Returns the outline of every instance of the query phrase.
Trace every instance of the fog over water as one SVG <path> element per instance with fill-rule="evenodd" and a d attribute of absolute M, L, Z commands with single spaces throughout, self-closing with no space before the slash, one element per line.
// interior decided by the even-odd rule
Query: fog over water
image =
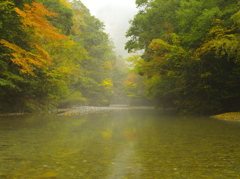
<path fill-rule="evenodd" d="M 119 1 L 113 0 L 81 0 L 85 6 L 89 9 L 92 15 L 93 15 L 102 21 L 105 25 L 105 29 L 106 33 L 108 33 L 114 44 L 115 45 L 117 54 L 118 54 L 125 58 L 129 55 L 128 54 L 126 50 L 124 50 L 125 44 L 127 40 L 125 36 L 126 32 L 130 26 L 129 21 L 133 19 L 135 14 L 139 11 L 138 10 L 135 4 L 135 0 L 123 0 Z"/>

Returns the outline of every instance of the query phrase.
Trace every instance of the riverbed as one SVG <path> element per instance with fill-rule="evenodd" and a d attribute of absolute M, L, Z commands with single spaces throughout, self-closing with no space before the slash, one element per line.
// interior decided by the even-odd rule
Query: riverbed
<path fill-rule="evenodd" d="M 147 108 L 138 108 L 140 109 L 116 110 L 110 110 L 104 113 L 81 115 L 73 115 L 69 116 L 54 114 L 43 114 L 0 117 L 0 178 L 7 179 L 39 179 L 45 178 L 58 179 L 106 179 L 134 179 L 138 178 L 143 179 L 167 178 L 172 179 L 182 178 L 186 179 L 217 178 L 215 179 L 234 178 L 232 179 L 240 178 L 240 145 L 239 141 L 240 135 L 240 123 L 233 121 L 224 121 L 206 117 L 179 117 L 167 111 L 157 111 Z"/>

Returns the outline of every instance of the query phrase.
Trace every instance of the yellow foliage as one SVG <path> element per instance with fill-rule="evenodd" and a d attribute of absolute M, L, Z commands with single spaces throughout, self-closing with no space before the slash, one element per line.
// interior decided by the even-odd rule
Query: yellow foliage
<path fill-rule="evenodd" d="M 239 28 L 240 22 L 240 9 L 238 12 L 234 14 L 231 18 L 234 20 L 235 24 L 237 24 Z"/>
<path fill-rule="evenodd" d="M 47 44 L 52 44 L 58 40 L 66 39 L 67 37 L 63 35 L 58 33 L 58 29 L 51 25 L 45 16 L 54 16 L 58 14 L 48 11 L 43 5 L 39 3 L 33 2 L 31 6 L 27 4 L 24 4 L 24 9 L 20 11 L 19 7 L 14 9 L 21 18 L 22 27 L 28 35 L 29 39 L 25 39 L 28 43 L 28 44 L 32 49 L 31 53 L 14 44 L 0 38 L 0 43 L 14 51 L 10 54 L 12 55 L 11 61 L 20 67 L 20 71 L 23 73 L 27 73 L 35 76 L 33 70 L 37 67 L 42 68 L 49 64 L 52 59 L 51 57 L 44 47 Z"/>
<path fill-rule="evenodd" d="M 151 48 L 153 50 L 167 50 L 172 47 L 171 46 L 170 44 L 169 44 L 165 41 L 161 39 L 153 39 L 149 46 L 149 48 Z"/>
<path fill-rule="evenodd" d="M 26 51 L 20 47 L 5 40 L 1 39 L 0 42 L 2 44 L 6 47 L 7 47 L 13 50 L 14 52 L 11 53 L 12 56 L 11 61 L 21 67 L 20 71 L 24 73 L 28 73 L 34 76 L 34 72 L 33 74 L 34 67 L 38 67 L 40 68 L 44 66 L 46 62 L 50 61 L 52 59 L 48 56 L 47 60 L 42 58 L 42 56 L 35 54 Z"/>
<path fill-rule="evenodd" d="M 141 68 L 143 63 L 144 63 L 144 61 L 141 57 L 140 55 L 133 55 L 124 60 L 127 61 L 129 65 L 127 65 L 131 68 L 128 69 L 129 73 L 132 73 L 137 74 L 139 69 Z"/>
<path fill-rule="evenodd" d="M 112 62 L 110 61 L 106 61 L 108 62 L 104 62 L 104 68 L 106 68 L 111 69 L 112 67 Z"/>
<path fill-rule="evenodd" d="M 58 78 L 62 79 L 61 78 L 69 76 L 71 73 L 72 75 L 72 68 L 69 66 L 62 66 L 60 67 L 51 69 L 47 74 L 47 76 L 49 76 L 54 78 Z"/>
<path fill-rule="evenodd" d="M 105 100 L 101 100 L 106 103 L 109 102 L 107 99 L 103 99 Z"/>
<path fill-rule="evenodd" d="M 49 16 L 56 16 L 57 14 L 58 13 L 51 12 L 46 9 L 43 5 L 39 3 L 33 2 L 31 6 L 27 4 L 24 4 L 24 9 L 23 11 L 16 7 L 15 10 L 22 19 L 21 19 L 23 30 L 24 28 L 27 33 L 30 32 L 31 35 L 32 33 L 39 37 L 43 38 L 46 37 L 45 41 L 46 40 L 49 41 L 53 38 L 54 39 L 60 40 L 61 39 L 66 39 L 67 37 L 63 35 L 56 32 L 57 30 L 57 28 L 56 28 L 50 24 L 48 20 L 44 17 Z"/>
<path fill-rule="evenodd" d="M 107 79 L 103 80 L 101 84 L 98 85 L 100 86 L 104 86 L 105 89 L 112 89 L 113 83 L 111 79 L 109 78 L 105 78 Z"/>
<path fill-rule="evenodd" d="M 206 40 L 202 45 L 201 47 L 196 50 L 194 54 L 193 59 L 197 60 L 201 60 L 201 56 L 213 52 L 215 52 L 216 56 L 219 57 L 226 55 L 229 57 L 235 57 L 237 61 L 238 59 L 239 61 L 239 53 L 238 53 L 240 46 L 240 37 L 238 33 L 235 33 L 235 29 L 239 27 L 234 25 L 230 27 L 225 27 L 221 25 L 222 21 L 218 19 L 216 19 L 216 26 L 211 29 L 210 30 L 206 38 Z M 235 20 L 237 24 L 236 16 L 237 18 L 238 16 L 240 20 L 240 13 L 238 12 L 231 17 L 236 19 Z"/>
<path fill-rule="evenodd" d="M 126 95 L 129 97 L 137 97 L 137 95 L 129 94 L 131 95 Z"/>
<path fill-rule="evenodd" d="M 66 6 L 70 8 L 71 6 L 72 5 L 65 0 L 60 0 L 61 3 Z"/>
<path fill-rule="evenodd" d="M 2 1 L 4 2 L 0 2 L 0 11 L 5 11 L 3 12 L 8 13 L 12 12 L 12 6 L 14 6 L 14 3 L 9 1 Z"/>

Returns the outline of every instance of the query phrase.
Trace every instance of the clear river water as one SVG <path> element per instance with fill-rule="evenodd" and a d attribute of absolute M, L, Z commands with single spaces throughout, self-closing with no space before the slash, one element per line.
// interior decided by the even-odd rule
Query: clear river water
<path fill-rule="evenodd" d="M 41 114 L 17 116 L 0 117 L 0 179 L 103 179 L 195 179 L 203 179 L 207 178 L 216 179 L 235 179 L 240 178 L 240 123 L 236 122 L 222 121 L 206 117 L 180 117 L 164 112 L 151 109 L 134 109 L 130 110 L 118 111 L 105 113 L 69 116 L 59 116 L 55 114 Z"/>

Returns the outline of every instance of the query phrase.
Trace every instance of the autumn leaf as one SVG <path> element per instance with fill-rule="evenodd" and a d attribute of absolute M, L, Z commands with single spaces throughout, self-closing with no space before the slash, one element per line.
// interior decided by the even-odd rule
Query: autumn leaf
<path fill-rule="evenodd" d="M 53 38 L 56 39 L 60 40 L 62 39 L 66 39 L 67 37 L 63 35 L 58 33 L 56 28 L 50 24 L 50 23 L 46 18 L 46 16 L 50 17 L 58 15 L 57 13 L 51 12 L 46 9 L 45 6 L 39 3 L 33 2 L 31 6 L 27 4 L 24 4 L 24 9 L 23 11 L 18 8 L 15 8 L 15 10 L 21 18 L 22 26 L 25 30 L 27 32 L 33 33 L 40 38 L 49 37 L 45 39 L 48 41 Z"/>
<path fill-rule="evenodd" d="M 24 73 L 28 73 L 34 76 L 33 70 L 35 66 L 40 68 L 44 66 L 45 60 L 41 58 L 41 56 L 26 51 L 20 47 L 14 44 L 8 42 L 8 41 L 1 39 L 0 42 L 4 46 L 14 51 L 10 54 L 12 55 L 11 61 L 17 65 L 21 67 L 23 67 L 19 70 Z"/>
<path fill-rule="evenodd" d="M 59 40 L 66 39 L 67 37 L 57 32 L 58 29 L 51 25 L 49 21 L 47 20 L 46 16 L 50 17 L 52 16 L 56 16 L 57 14 L 53 12 L 48 11 L 43 5 L 39 3 L 33 2 L 31 6 L 27 4 L 24 4 L 24 9 L 20 10 L 19 8 L 15 8 L 15 10 L 21 18 L 21 26 L 29 37 L 26 41 L 31 49 L 31 51 L 28 51 L 22 48 L 15 44 L 9 42 L 3 39 L 0 40 L 0 43 L 4 46 L 14 51 L 10 53 L 12 57 L 11 60 L 13 63 L 19 66 L 22 73 L 27 73 L 35 76 L 34 72 L 33 72 L 35 68 L 43 68 L 52 61 L 52 58 L 47 51 L 45 47 L 46 43 L 53 43 Z"/>
<path fill-rule="evenodd" d="M 113 83 L 111 79 L 109 78 L 105 78 L 107 79 L 103 80 L 101 84 L 98 85 L 100 86 L 104 86 L 105 89 L 112 89 Z"/>

